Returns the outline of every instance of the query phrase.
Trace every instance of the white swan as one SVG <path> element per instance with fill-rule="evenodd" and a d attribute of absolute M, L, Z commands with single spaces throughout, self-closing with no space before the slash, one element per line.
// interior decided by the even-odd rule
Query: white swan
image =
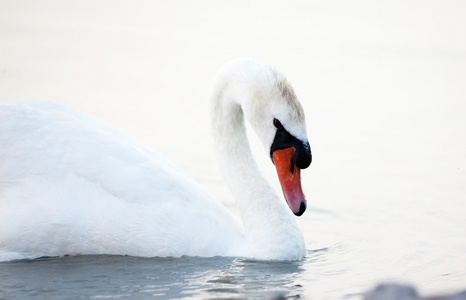
<path fill-rule="evenodd" d="M 0 104 L 0 260 L 4 260 L 78 254 L 110 254 L 144 256 L 238 256 L 261 259 L 293 260 L 303 258 L 305 251 L 303 236 L 284 200 L 277 196 L 259 172 L 250 152 L 242 117 L 248 119 L 275 163 L 289 208 L 298 216 L 304 212 L 306 203 L 300 185 L 300 169 L 305 168 L 311 163 L 311 152 L 308 144 L 303 110 L 287 80 L 271 67 L 250 59 L 237 59 L 225 65 L 217 75 L 212 94 L 212 124 L 220 165 L 236 200 L 242 219 L 241 223 L 222 205 L 201 188 L 182 170 L 139 142 L 93 118 L 62 105 L 48 102 L 4 102 Z"/>

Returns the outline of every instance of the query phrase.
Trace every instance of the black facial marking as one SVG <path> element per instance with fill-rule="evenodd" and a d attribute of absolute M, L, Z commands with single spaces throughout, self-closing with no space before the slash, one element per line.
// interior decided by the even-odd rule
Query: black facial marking
<path fill-rule="evenodd" d="M 312 160 L 312 156 L 310 146 L 308 142 L 304 142 L 298 139 L 292 135 L 286 130 L 278 119 L 274 119 L 273 122 L 274 125 L 277 129 L 273 142 L 270 148 L 270 155 L 273 162 L 273 153 L 277 150 L 287 149 L 288 148 L 293 147 L 296 149 L 294 157 L 294 163 L 298 168 L 303 169 L 307 168 L 311 164 Z M 292 172 L 293 174 L 294 168 Z"/>
<path fill-rule="evenodd" d="M 283 128 L 283 127 L 281 123 L 278 119 L 274 118 L 273 123 L 276 128 Z"/>

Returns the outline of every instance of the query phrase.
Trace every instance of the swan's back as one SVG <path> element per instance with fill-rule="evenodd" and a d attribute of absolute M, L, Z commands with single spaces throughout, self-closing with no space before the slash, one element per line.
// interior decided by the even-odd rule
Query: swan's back
<path fill-rule="evenodd" d="M 201 255 L 208 256 L 235 250 L 232 245 L 240 245 L 241 234 L 237 222 L 225 208 L 211 197 L 182 170 L 136 140 L 91 117 L 75 111 L 62 105 L 46 102 L 30 102 L 26 103 L 0 103 L 0 207 L 0 261 L 3 256 L 33 257 L 45 255 L 84 254 L 121 254 L 151 256 Z"/>

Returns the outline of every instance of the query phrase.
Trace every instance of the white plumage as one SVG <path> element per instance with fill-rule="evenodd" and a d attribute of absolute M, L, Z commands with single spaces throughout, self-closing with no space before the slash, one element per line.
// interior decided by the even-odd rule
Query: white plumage
<path fill-rule="evenodd" d="M 221 165 L 239 206 L 242 222 L 238 220 L 220 203 L 214 199 L 181 169 L 133 138 L 93 118 L 62 105 L 48 102 L 0 102 L 0 261 L 4 260 L 73 254 L 113 254 L 143 256 L 242 256 L 261 259 L 298 259 L 304 256 L 304 243 L 302 235 L 284 201 L 277 196 L 260 174 L 250 155 L 242 121 L 243 111 L 238 104 L 250 101 L 262 102 L 262 113 L 269 116 L 249 116 L 256 121 L 281 114 L 283 124 L 300 137 L 305 136 L 305 122 L 292 117 L 294 108 L 283 100 L 278 89 L 275 93 L 277 80 L 284 80 L 270 67 L 248 59 L 240 59 L 227 64 L 218 75 L 212 96 L 212 119 Z M 273 126 L 264 124 L 257 134 L 266 136 L 265 147 L 273 138 Z M 259 89 L 275 96 L 266 100 L 256 99 Z M 232 109 L 234 102 L 239 109 Z"/>

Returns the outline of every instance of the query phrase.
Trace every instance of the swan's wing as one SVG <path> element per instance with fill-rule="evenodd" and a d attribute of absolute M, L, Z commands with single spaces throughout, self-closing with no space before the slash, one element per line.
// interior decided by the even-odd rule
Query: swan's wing
<path fill-rule="evenodd" d="M 22 249 L 50 249 L 47 253 L 59 255 L 63 252 L 129 254 L 151 256 L 184 255 L 214 255 L 221 252 L 214 247 L 229 247 L 221 239 L 221 235 L 239 238 L 239 224 L 222 205 L 213 199 L 182 170 L 155 152 L 134 139 L 91 117 L 75 111 L 65 106 L 48 102 L 32 102 L 28 103 L 0 103 L 0 205 L 0 247 L 13 244 Z M 51 244 L 43 243 L 49 239 Z"/>
<path fill-rule="evenodd" d="M 149 149 L 133 138 L 91 117 L 73 110 L 65 106 L 48 102 L 33 102 L 31 103 L 3 103 L 0 112 L 0 135 L 2 167 L 0 171 L 0 180 L 4 185 L 12 182 L 24 180 L 29 177 L 35 177 L 54 176 L 58 178 L 70 173 L 99 185 L 117 197 L 132 201 L 152 199 L 161 199 L 147 193 L 158 191 L 162 195 L 166 195 L 166 190 L 173 189 L 173 185 L 183 185 L 186 181 L 190 183 L 191 179 L 184 171 L 154 151 Z"/>

